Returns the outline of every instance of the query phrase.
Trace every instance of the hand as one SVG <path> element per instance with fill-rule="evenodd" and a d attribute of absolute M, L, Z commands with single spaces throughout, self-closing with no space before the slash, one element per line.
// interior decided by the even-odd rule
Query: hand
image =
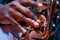
<path fill-rule="evenodd" d="M 18 22 L 21 22 L 22 21 L 26 22 L 29 25 L 35 28 L 39 27 L 39 23 L 35 21 L 38 18 L 35 14 L 33 14 L 34 13 L 29 10 L 30 10 L 22 6 L 21 4 L 19 4 L 19 2 L 16 1 L 14 1 L 6 5 L 2 8 L 3 11 L 2 10 L 0 14 L 1 14 L 5 16 L 2 16 L 2 19 L 3 21 L 1 21 L 2 22 L 6 20 L 11 24 L 17 27 L 17 28 L 19 28 L 20 31 L 24 34 L 27 32 Z M 29 17 L 28 19 L 27 17 Z M 24 17 L 27 16 L 27 17 Z M 25 14 L 23 15 L 23 14 Z M 26 15 L 24 16 L 24 15 Z M 31 19 L 32 18 L 32 19 Z M 5 24 L 6 24 L 6 23 Z"/>
<path fill-rule="evenodd" d="M 19 31 L 20 29 L 20 32 L 23 32 L 21 33 L 26 34 L 27 30 L 26 30 L 19 24 L 17 20 L 14 19 L 15 16 L 16 18 L 19 17 L 17 14 L 14 13 L 16 11 L 12 10 L 14 11 L 10 10 L 13 9 L 7 6 L 2 6 L 1 10 L 0 11 L 0 16 L 1 14 L 0 20 L 1 18 L 0 22 L 4 24 L 12 24 L 12 25 L 17 27 Z M 11 13 L 12 11 L 13 13 L 13 14 Z M 4 11 L 1 11 L 2 10 Z M 18 12 L 18 14 L 19 14 L 19 13 Z M 16 17 L 16 15 L 17 15 L 17 16 Z M 19 19 L 20 19 L 21 18 L 19 18 Z M 4 23 L 4 21 L 5 21 L 5 22 Z"/>

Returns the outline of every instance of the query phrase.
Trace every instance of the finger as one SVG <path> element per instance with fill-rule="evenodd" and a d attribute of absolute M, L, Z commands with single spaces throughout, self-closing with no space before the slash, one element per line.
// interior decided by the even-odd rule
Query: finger
<path fill-rule="evenodd" d="M 10 23 L 18 28 L 19 28 L 19 29 L 24 35 L 26 32 L 26 31 L 15 19 L 9 15 L 8 12 L 6 12 L 7 14 L 5 15 L 5 19 L 7 19 Z"/>
<path fill-rule="evenodd" d="M 11 2 L 13 3 L 9 6 L 15 9 L 21 13 L 25 15 L 30 18 L 32 18 L 36 20 L 38 17 L 32 12 L 28 9 L 19 4 L 17 1 L 13 1 L 15 2 Z"/>
<path fill-rule="evenodd" d="M 47 23 L 46 21 L 46 17 L 44 15 L 40 15 L 39 18 L 41 20 L 40 25 L 42 27 L 46 27 Z"/>
<path fill-rule="evenodd" d="M 26 6 L 33 7 L 37 7 L 38 5 L 36 4 L 38 3 L 32 0 L 15 0 L 18 1 L 21 5 Z"/>
<path fill-rule="evenodd" d="M 22 19 L 21 20 L 25 22 L 29 25 L 35 28 L 39 27 L 39 23 L 34 21 L 34 20 L 31 19 L 26 17 L 12 8 L 9 9 L 10 15 L 13 15 L 11 16 L 15 17 L 17 16 L 16 20 L 18 17 L 18 20 Z M 20 19 L 19 19 L 19 18 L 20 18 Z"/>

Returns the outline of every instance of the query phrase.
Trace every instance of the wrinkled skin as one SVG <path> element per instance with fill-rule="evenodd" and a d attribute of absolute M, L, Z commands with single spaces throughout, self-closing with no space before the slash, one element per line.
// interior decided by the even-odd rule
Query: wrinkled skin
<path fill-rule="evenodd" d="M 30 10 L 20 5 L 17 1 L 14 1 L 6 5 L 5 7 L 2 8 L 3 11 L 2 10 L 0 14 L 5 15 L 3 17 L 2 16 L 0 22 L 3 23 L 6 20 L 9 21 L 7 24 L 9 24 L 10 21 L 10 24 L 11 24 L 17 27 L 17 28 L 20 28 L 20 31 L 22 31 L 24 35 L 24 32 L 22 30 L 23 30 L 23 29 L 21 29 L 22 27 L 17 21 L 21 21 L 21 20 L 25 22 L 27 22 L 28 25 L 30 25 L 34 27 L 35 26 L 35 27 L 38 27 L 39 25 L 38 22 L 35 22 L 33 19 L 36 19 L 37 18 L 37 16 L 36 17 L 33 17 L 33 19 L 29 19 L 32 18 L 32 16 L 34 16 L 34 14 Z M 21 13 L 24 13 L 27 16 L 31 18 L 26 18 L 24 15 L 21 14 Z M 30 15 L 28 16 L 28 13 L 30 13 Z M 37 23 L 37 25 L 34 24 Z M 16 2 L 16 4 L 14 2 Z M 11 7 L 11 5 L 13 6 Z M 16 11 L 17 9 L 18 11 Z M 31 22 L 31 20 L 33 21 Z M 6 23 L 4 23 L 5 25 Z M 16 9 L 14 10 L 14 9 Z M 20 10 L 20 9 L 22 9 Z M 20 11 L 18 12 L 18 11 Z M 4 18 L 6 18 L 4 19 Z M 16 18 L 14 19 L 14 18 Z M 15 20 L 15 19 L 17 19 Z M 16 20 L 18 20 L 16 21 Z M 14 8 L 13 8 L 14 7 Z M 23 8 L 24 8 L 24 9 Z M 26 13 L 27 13 L 27 14 Z M 32 25 L 33 24 L 33 25 Z M 25 29 L 24 29 L 25 30 Z M 26 32 L 26 31 L 25 31 Z"/>
<path fill-rule="evenodd" d="M 19 2 L 16 1 L 14 1 L 8 4 L 4 8 L 2 8 L 3 12 L 0 13 L 1 14 L 2 13 L 2 15 L 4 15 L 4 17 L 5 19 L 2 18 L 1 20 L 3 20 L 3 21 L 1 21 L 1 22 L 5 21 L 5 19 L 12 23 L 11 24 L 16 26 L 21 27 L 21 25 L 19 25 L 19 23 L 17 21 L 21 21 L 21 20 L 27 23 L 28 25 L 31 25 L 33 27 L 37 28 L 39 26 L 39 23 L 38 22 L 34 22 L 37 21 L 38 17 L 37 16 L 33 14 L 33 12 L 31 12 L 30 10 L 22 6 L 22 5 L 19 4 Z M 29 18 L 26 18 L 24 15 L 28 16 Z M 31 22 L 31 20 L 33 21 Z M 21 15 L 24 14 L 24 15 Z M 32 18 L 32 19 L 29 19 Z M 14 9 L 16 9 L 14 10 Z M 14 13 L 12 14 L 12 13 Z M 21 13 L 23 13 L 21 14 Z M 14 18 L 16 18 L 14 19 Z M 17 19 L 15 20 L 15 19 Z M 16 21 L 16 20 L 18 20 Z M 29 20 L 27 21 L 27 20 Z M 37 23 L 35 24 L 35 23 Z M 16 3 L 15 3 L 16 2 Z M 4 10 L 3 9 L 4 9 Z M 19 11 L 19 12 L 18 11 Z M 30 13 L 30 14 L 29 13 Z M 29 15 L 28 15 L 29 14 Z M 34 20 L 33 20 L 34 19 Z M 33 25 L 32 25 L 33 24 Z M 37 24 L 37 25 L 36 25 Z"/>
<path fill-rule="evenodd" d="M 21 22 L 22 21 L 26 22 L 28 25 L 34 28 L 39 28 L 39 26 L 42 26 L 40 25 L 40 19 L 32 12 L 29 9 L 23 6 L 30 6 L 30 7 L 33 7 L 36 6 L 37 8 L 40 8 L 40 6 L 38 5 L 38 3 L 35 4 L 35 2 L 30 2 L 30 1 L 27 2 L 25 1 L 25 3 L 23 3 L 24 1 L 18 2 L 18 1 L 14 1 L 4 6 L 2 5 L 2 7 L 0 11 L 0 15 L 2 16 L 0 18 L 0 22 L 4 24 L 12 24 L 13 26 L 16 26 L 19 31 L 19 32 L 22 32 L 23 34 L 26 34 L 27 31 L 18 22 Z M 25 5 L 25 3 L 30 3 L 28 5 Z M 1 10 L 3 10 L 2 12 Z M 42 25 L 44 25 L 44 23 Z M 22 6 L 22 5 L 24 5 Z M 26 17 L 26 16 L 28 16 Z M 23 3 L 23 4 L 22 3 Z M 39 20 L 39 21 L 38 21 Z"/>

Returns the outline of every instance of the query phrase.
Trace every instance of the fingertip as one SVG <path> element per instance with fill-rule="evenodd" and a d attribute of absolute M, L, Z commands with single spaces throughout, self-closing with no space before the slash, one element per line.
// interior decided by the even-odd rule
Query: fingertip
<path fill-rule="evenodd" d="M 39 27 L 39 23 L 38 22 L 34 22 L 34 28 L 38 28 Z"/>

